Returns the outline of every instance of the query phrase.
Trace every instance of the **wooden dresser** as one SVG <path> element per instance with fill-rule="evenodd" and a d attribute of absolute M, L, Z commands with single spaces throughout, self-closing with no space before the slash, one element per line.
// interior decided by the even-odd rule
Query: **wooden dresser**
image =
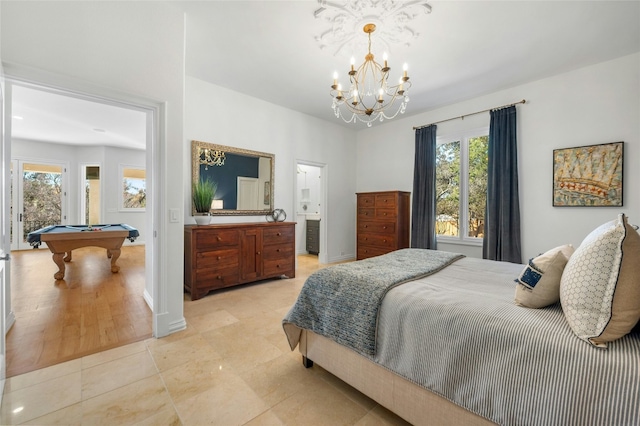
<path fill-rule="evenodd" d="M 384 254 L 399 249 L 409 247 L 410 231 L 410 213 L 409 209 L 410 193 L 399 191 L 357 193 L 357 260 L 363 259 Z"/>
<path fill-rule="evenodd" d="M 186 225 L 184 232 L 184 285 L 186 290 L 190 292 L 192 301 L 205 296 L 209 291 L 270 278 L 285 276 L 289 278 L 295 277 L 295 222 L 284 222 L 264 223 L 221 224 L 200 226 L 196 225 Z"/>

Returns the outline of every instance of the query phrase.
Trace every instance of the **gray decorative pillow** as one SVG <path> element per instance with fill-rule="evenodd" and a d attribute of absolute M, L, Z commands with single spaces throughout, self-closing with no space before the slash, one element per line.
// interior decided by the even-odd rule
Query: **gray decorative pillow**
<path fill-rule="evenodd" d="M 517 283 L 515 295 L 515 304 L 530 308 L 542 308 L 557 303 L 560 299 L 560 283 L 563 271 L 568 260 L 574 251 L 574 246 L 567 244 L 552 249 L 530 260 L 528 265 L 524 268 L 520 275 L 516 280 Z"/>
<path fill-rule="evenodd" d="M 628 223 L 624 214 L 620 214 L 616 220 L 603 224 L 589 234 L 568 261 L 561 279 L 560 296 L 562 307 L 566 318 L 573 332 L 579 337 L 598 347 L 606 347 L 607 343 L 615 340 L 629 333 L 640 320 L 640 234 Z"/>

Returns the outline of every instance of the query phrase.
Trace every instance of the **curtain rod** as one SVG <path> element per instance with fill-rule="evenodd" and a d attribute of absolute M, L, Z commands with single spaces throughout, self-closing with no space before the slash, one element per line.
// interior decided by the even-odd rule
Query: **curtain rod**
<path fill-rule="evenodd" d="M 460 116 L 447 119 L 434 122 L 430 124 L 418 126 L 414 126 L 413 129 L 415 130 L 427 127 L 434 124 L 437 124 L 457 119 L 463 119 L 467 116 L 475 115 L 497 109 L 513 106 L 519 104 L 525 104 L 526 100 L 524 99 L 520 101 L 510 104 L 505 105 L 498 107 L 475 112 Z"/>

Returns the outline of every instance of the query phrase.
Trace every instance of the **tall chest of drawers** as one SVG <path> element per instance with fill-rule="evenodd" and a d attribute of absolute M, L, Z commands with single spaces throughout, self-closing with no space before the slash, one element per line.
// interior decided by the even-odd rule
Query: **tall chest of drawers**
<path fill-rule="evenodd" d="M 290 278 L 295 277 L 295 222 L 278 222 L 276 223 L 259 223 L 208 225 L 204 226 L 186 225 L 184 233 L 184 287 L 191 295 L 191 300 L 197 300 L 212 290 L 282 276 Z"/>
<path fill-rule="evenodd" d="M 380 192 L 357 193 L 357 260 L 363 259 L 384 254 L 396 250 L 409 247 L 410 231 L 410 214 L 409 209 L 410 193 L 401 191 L 386 191 Z"/>

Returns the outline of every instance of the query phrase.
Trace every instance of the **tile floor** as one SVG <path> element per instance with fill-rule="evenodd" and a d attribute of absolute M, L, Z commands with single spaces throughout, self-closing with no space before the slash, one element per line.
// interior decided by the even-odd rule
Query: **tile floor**
<path fill-rule="evenodd" d="M 290 351 L 280 321 L 295 300 L 306 277 L 318 267 L 315 257 L 299 256 L 295 279 L 268 281 L 213 293 L 195 302 L 185 295 L 184 312 L 188 328 L 161 339 L 150 339 L 49 367 L 7 379 L 0 411 L 0 424 L 65 425 L 306 425 L 407 425 L 403 420 L 317 366 L 309 369 L 302 368 L 300 353 Z"/>

